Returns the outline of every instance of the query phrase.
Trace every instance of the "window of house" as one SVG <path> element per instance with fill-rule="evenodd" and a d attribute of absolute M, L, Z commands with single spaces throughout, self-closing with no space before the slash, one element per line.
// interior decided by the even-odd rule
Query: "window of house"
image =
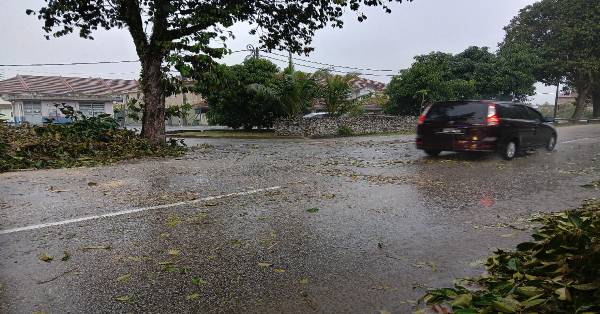
<path fill-rule="evenodd" d="M 104 104 L 92 103 L 80 103 L 79 106 L 79 111 L 84 115 L 88 117 L 94 117 L 105 113 L 105 111 Z"/>
<path fill-rule="evenodd" d="M 41 103 L 37 102 L 25 102 L 23 105 L 23 109 L 25 114 L 28 115 L 41 115 Z"/>

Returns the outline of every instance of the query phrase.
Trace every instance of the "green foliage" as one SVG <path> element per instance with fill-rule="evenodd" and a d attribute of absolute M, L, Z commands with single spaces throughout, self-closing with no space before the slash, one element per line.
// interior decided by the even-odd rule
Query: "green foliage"
<path fill-rule="evenodd" d="M 176 156 L 184 154 L 185 148 L 173 140 L 168 144 L 152 144 L 147 140 L 141 138 L 132 131 L 117 128 L 118 122 L 106 114 L 95 117 L 72 116 L 73 123 L 62 125 L 52 124 L 44 126 L 24 126 L 16 127 L 0 124 L 0 172 L 28 168 L 56 168 L 105 164 L 128 159 L 151 156 Z"/>
<path fill-rule="evenodd" d="M 568 81 L 573 82 L 577 80 L 578 75 L 588 76 L 598 72 L 600 68 L 600 50 L 597 44 L 600 40 L 600 2 L 584 0 L 544 0 L 524 7 L 505 29 L 506 35 L 502 47 L 524 46 L 528 48 L 540 58 L 541 63 L 536 69 L 536 74 L 539 80 L 549 85 L 555 85 L 558 80 L 566 77 Z"/>
<path fill-rule="evenodd" d="M 470 47 L 461 53 L 454 55 L 440 52 L 436 52 L 415 57 L 415 63 L 408 69 L 402 70 L 398 76 L 394 76 L 385 91 L 390 100 L 383 108 L 387 113 L 405 115 L 418 115 L 425 105 L 438 101 L 443 101 L 480 98 L 510 100 L 514 98 L 521 99 L 534 93 L 535 78 L 530 70 L 534 57 L 525 50 L 515 48 L 502 50 L 495 54 L 489 51 L 487 47 Z"/>
<path fill-rule="evenodd" d="M 535 241 L 518 244 L 516 252 L 499 250 L 487 261 L 486 265 L 489 275 L 473 281 L 481 288 L 474 290 L 457 285 L 453 288 L 447 288 L 431 290 L 423 299 L 427 304 L 445 304 L 456 313 L 600 313 L 600 247 L 600 202 L 595 200 L 585 203 L 580 209 L 541 216 L 535 220 L 542 225 L 532 236 Z"/>
<path fill-rule="evenodd" d="M 288 118 L 292 118 L 308 111 L 309 108 L 317 96 L 318 91 L 316 82 L 311 75 L 303 72 L 293 70 L 293 68 L 288 68 L 279 76 L 276 93 Z"/>
<path fill-rule="evenodd" d="M 318 71 L 312 75 L 287 68 L 284 72 L 279 72 L 276 66 L 268 60 L 251 58 L 240 65 L 229 66 L 221 65 L 217 67 L 208 75 L 204 75 L 198 83 L 198 88 L 207 99 L 209 106 L 208 118 L 210 123 L 229 126 L 235 129 L 240 128 L 250 129 L 254 127 L 263 128 L 271 128 L 275 119 L 283 117 L 292 118 L 306 112 L 315 100 L 321 101 L 330 115 L 337 116 L 348 113 L 356 114 L 363 109 L 358 102 L 349 98 L 352 88 L 350 83 L 357 75 L 333 75 L 326 71 Z"/>
<path fill-rule="evenodd" d="M 352 136 L 355 134 L 353 130 L 349 127 L 345 125 L 340 125 L 337 132 L 339 136 Z"/>
<path fill-rule="evenodd" d="M 127 118 L 137 122 L 141 121 L 144 110 L 145 104 L 137 99 L 132 99 L 124 105 L 124 109 L 125 109 L 127 114 Z M 191 104 L 184 104 L 180 105 L 176 105 L 170 106 L 165 109 L 165 120 L 172 119 L 170 118 L 177 117 L 185 120 L 188 116 L 190 111 L 193 108 Z M 123 109 L 119 108 L 119 110 L 114 112 L 122 111 Z"/>
<path fill-rule="evenodd" d="M 323 103 L 328 114 L 332 116 L 340 116 L 353 110 L 357 105 L 354 99 L 349 99 L 352 89 L 351 82 L 357 78 L 357 74 L 335 75 L 325 70 L 321 70 L 314 73 L 314 79 L 318 82 L 317 93 L 319 98 Z"/>
<path fill-rule="evenodd" d="M 278 67 L 268 60 L 251 58 L 240 65 L 228 66 L 222 65 L 217 68 L 212 78 L 212 85 L 218 80 L 220 88 L 205 88 L 203 94 L 207 99 L 209 106 L 208 119 L 211 124 L 225 125 L 236 129 L 242 127 L 246 129 L 252 129 L 253 127 L 268 128 L 272 126 L 275 119 L 285 115 L 284 109 L 277 95 L 278 81 L 277 83 Z"/>
<path fill-rule="evenodd" d="M 600 90 L 600 49 L 597 43 L 600 42 L 600 2 L 585 0 L 542 0 L 526 7 L 505 27 L 506 35 L 501 46 L 501 50 L 518 48 L 527 50 L 536 56 L 539 61 L 534 69 L 536 78 L 547 85 L 555 85 L 560 81 L 574 87 L 580 96 L 577 110 L 573 113 L 573 118 L 580 118 L 585 102 L 592 90 Z"/>

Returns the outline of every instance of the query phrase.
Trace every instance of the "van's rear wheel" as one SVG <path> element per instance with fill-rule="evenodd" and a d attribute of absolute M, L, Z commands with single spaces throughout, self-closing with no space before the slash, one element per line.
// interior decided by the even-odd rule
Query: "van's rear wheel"
<path fill-rule="evenodd" d="M 425 153 L 430 156 L 434 157 L 439 155 L 441 152 L 441 150 L 425 150 Z"/>
<path fill-rule="evenodd" d="M 517 145 L 515 141 L 513 140 L 509 140 L 503 148 L 502 153 L 502 157 L 506 160 L 510 160 L 514 159 L 517 153 Z"/>

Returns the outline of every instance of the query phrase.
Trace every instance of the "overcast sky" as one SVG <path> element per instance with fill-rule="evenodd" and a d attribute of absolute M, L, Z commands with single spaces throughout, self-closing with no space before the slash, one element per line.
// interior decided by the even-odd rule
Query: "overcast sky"
<path fill-rule="evenodd" d="M 366 11 L 368 19 L 361 24 L 353 13 L 347 14 L 345 27 L 341 29 L 327 28 L 318 32 L 312 45 L 316 50 L 309 56 L 299 58 L 330 64 L 353 67 L 397 70 L 409 67 L 415 55 L 438 51 L 457 53 L 470 46 L 487 46 L 495 50 L 504 35 L 503 28 L 519 10 L 536 0 L 415 0 L 411 3 L 394 4 L 392 14 L 386 14 L 380 9 L 370 9 Z M 45 40 L 41 29 L 42 23 L 32 16 L 24 15 L 27 8 L 39 8 L 44 2 L 40 0 L 0 0 L 0 64 L 56 63 L 125 60 L 138 60 L 127 30 L 100 31 L 94 34 L 95 41 L 80 39 L 76 34 L 57 39 Z M 48 75 L 118 78 L 137 78 L 140 64 L 126 63 L 111 65 L 62 66 L 7 68 L 1 66 L 0 71 L 6 79 L 17 74 Z M 247 44 L 257 45 L 257 40 L 248 34 L 249 25 L 240 24 L 232 28 L 237 39 L 227 42 L 232 50 L 245 49 Z M 553 88 L 539 85 L 538 94 L 532 101 L 536 103 L 553 102 Z M 247 53 L 243 52 L 228 56 L 222 61 L 230 64 L 242 62 Z M 364 76 L 369 78 L 385 82 L 390 81 L 388 76 Z M 313 71 L 298 65 L 299 70 Z M 380 74 L 389 74 L 389 72 L 376 72 Z M 274 62 L 281 66 L 285 64 Z"/>

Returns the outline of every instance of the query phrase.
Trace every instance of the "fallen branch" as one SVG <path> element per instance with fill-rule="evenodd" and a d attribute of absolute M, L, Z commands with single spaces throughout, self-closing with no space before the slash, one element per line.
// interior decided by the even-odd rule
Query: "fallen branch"
<path fill-rule="evenodd" d="M 58 275 L 47 280 L 39 281 L 38 280 L 37 284 L 44 284 L 55 280 L 59 278 L 76 270 L 77 270 L 77 268 L 73 268 L 73 269 L 68 270 Z"/>

